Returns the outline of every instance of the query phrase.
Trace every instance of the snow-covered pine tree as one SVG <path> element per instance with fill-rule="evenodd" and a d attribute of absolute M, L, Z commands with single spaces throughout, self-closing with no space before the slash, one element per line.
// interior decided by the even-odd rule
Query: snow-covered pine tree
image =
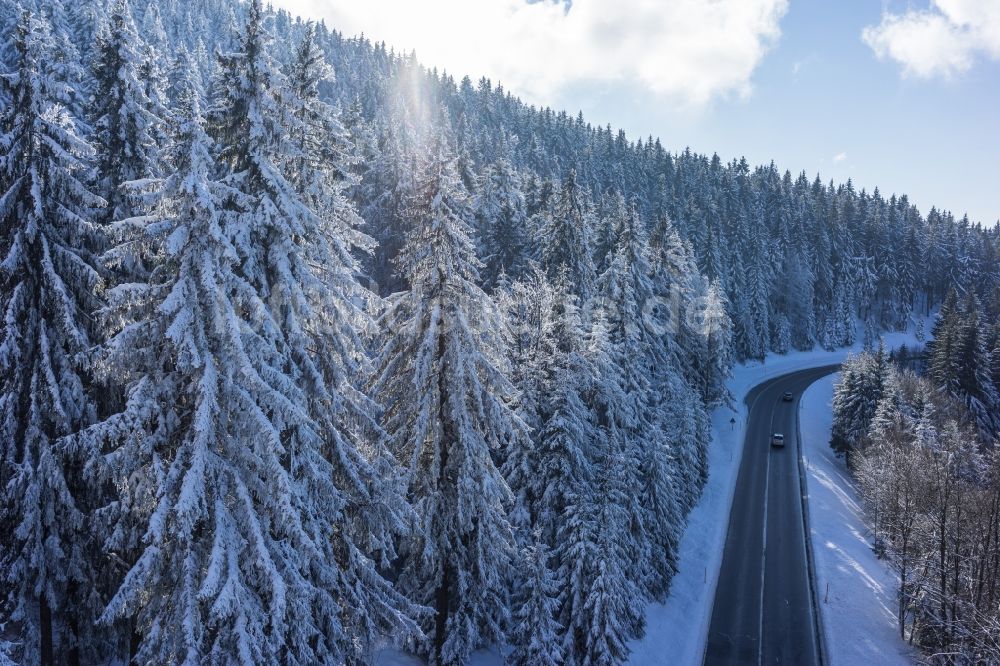
<path fill-rule="evenodd" d="M 502 274 L 517 279 L 523 272 L 528 249 L 527 244 L 528 235 L 526 207 L 520 175 L 513 165 L 513 151 L 516 138 L 503 135 L 498 149 L 498 158 L 484 170 L 479 179 L 479 186 L 474 205 L 477 226 L 476 235 L 483 263 L 482 280 L 485 288 L 491 291 Z"/>
<path fill-rule="evenodd" d="M 845 454 L 850 465 L 852 451 L 863 447 L 880 401 L 883 395 L 888 369 L 888 362 L 882 344 L 875 353 L 866 352 L 848 358 L 842 368 L 840 381 L 836 387 L 833 399 L 833 420 L 831 434 L 831 447 L 839 453 Z"/>
<path fill-rule="evenodd" d="M 115 535 L 134 548 L 136 514 L 144 534 L 140 555 L 104 617 L 109 620 L 138 610 L 139 654 L 152 661 L 201 660 L 314 663 L 360 661 L 375 638 L 399 630 L 416 631 L 411 606 L 378 572 L 394 557 L 394 538 L 408 520 L 399 476 L 382 447 L 371 403 L 353 386 L 355 368 L 364 361 L 355 330 L 346 325 L 362 321 L 357 304 L 342 297 L 352 276 L 342 262 L 346 244 L 286 179 L 285 128 L 272 85 L 280 80 L 266 55 L 260 3 L 252 3 L 240 53 L 227 56 L 215 127 L 245 129 L 224 151 L 223 181 L 215 181 L 199 116 L 196 84 L 188 86 L 190 112 L 175 160 L 176 173 L 164 182 L 155 221 L 135 217 L 115 225 L 124 237 L 109 257 L 117 261 L 144 236 L 156 269 L 149 283 L 116 288 L 108 322 L 116 329 L 107 365 L 130 382 L 128 409 L 95 429 L 93 441 L 110 441 L 117 447 L 108 462 L 113 478 L 141 478 L 154 497 L 131 498 Z M 141 593 L 152 586 L 167 591 L 151 599 Z M 325 271 L 344 272 L 331 280 Z"/>
<path fill-rule="evenodd" d="M 648 243 L 644 225 L 633 204 L 619 222 L 616 244 L 598 284 L 609 327 L 609 378 L 618 385 L 605 406 L 610 432 L 620 440 L 621 451 L 616 452 L 616 459 L 623 465 L 630 491 L 622 496 L 630 500 L 626 508 L 630 515 L 632 571 L 641 572 L 638 581 L 656 598 L 663 597 L 675 569 L 675 558 L 681 523 L 678 501 L 680 492 L 671 476 L 671 452 L 667 442 L 666 432 L 679 429 L 680 424 L 662 420 L 664 402 L 678 402 L 686 389 L 660 332 L 647 318 L 649 304 L 667 305 L 667 299 L 657 293 L 653 282 Z M 682 452 L 692 443 L 679 441 L 675 443 Z"/>
<path fill-rule="evenodd" d="M 958 389 L 958 361 L 957 356 L 958 332 L 961 314 L 957 293 L 952 289 L 946 296 L 938 312 L 932 331 L 932 340 L 927 344 L 928 356 L 928 374 L 937 387 L 956 396 Z"/>
<path fill-rule="evenodd" d="M 564 663 L 559 626 L 556 620 L 558 608 L 558 586 L 554 575 L 550 568 L 550 551 L 536 531 L 533 541 L 521 556 L 520 574 L 517 578 L 519 587 L 513 598 L 513 624 L 510 634 L 510 641 L 514 648 L 508 661 L 515 666 L 556 666 Z"/>
<path fill-rule="evenodd" d="M 345 192 L 358 186 L 354 168 L 358 160 L 355 148 L 337 110 L 324 101 L 320 93 L 322 88 L 335 83 L 335 74 L 318 42 L 316 25 L 309 23 L 295 53 L 295 59 L 289 67 L 287 79 L 288 94 L 285 103 L 289 106 L 292 125 L 287 132 L 291 136 L 288 164 L 289 179 L 299 193 L 316 212 L 334 223 L 337 237 L 350 241 L 355 248 L 369 255 L 374 241 L 356 231 L 364 223 L 346 197 Z"/>
<path fill-rule="evenodd" d="M 0 565 L 4 587 L 1 623 L 20 628 L 19 662 L 48 664 L 105 659 L 92 624 L 98 608 L 97 569 L 105 565 L 95 557 L 87 513 L 96 492 L 85 485 L 80 474 L 84 462 L 60 441 L 96 418 L 83 361 L 93 341 L 89 316 L 97 307 L 95 291 L 100 280 L 91 254 L 101 238 L 87 218 L 88 211 L 104 203 L 86 188 L 93 149 L 80 137 L 78 122 L 66 109 L 75 92 L 60 78 L 55 43 L 45 19 L 25 11 L 15 33 L 16 70 L 1 79 L 11 101 L 0 119 L 0 253 L 0 299 L 5 313 L 0 350 L 0 489 L 3 499 L 0 515 Z"/>
<path fill-rule="evenodd" d="M 285 164 L 289 180 L 307 210 L 302 216 L 301 226 L 294 234 L 297 245 L 288 245 L 288 263 L 303 282 L 302 339 L 289 341 L 296 358 L 306 358 L 306 390 L 312 414 L 327 437 L 326 454 L 336 470 L 335 480 L 348 501 L 341 520 L 342 540 L 336 547 L 343 577 L 356 594 L 354 601 L 346 607 L 349 635 L 369 646 L 379 637 L 403 629 L 411 633 L 416 629 L 410 619 L 418 610 L 388 586 L 379 573 L 394 561 L 397 538 L 410 529 L 412 512 L 405 500 L 405 480 L 395 458 L 385 447 L 386 440 L 378 420 L 378 406 L 359 387 L 359 381 L 369 379 L 372 370 L 364 340 L 377 329 L 369 314 L 376 306 L 377 297 L 359 284 L 362 273 L 357 257 L 371 255 L 375 241 L 360 231 L 363 221 L 344 192 L 355 184 L 351 169 L 356 158 L 354 147 L 335 110 L 320 99 L 320 88 L 333 82 L 334 74 L 316 40 L 316 26 L 309 25 L 289 71 L 287 105 L 291 109 L 290 152 Z"/>
<path fill-rule="evenodd" d="M 100 1 L 79 3 L 77 11 L 73 13 L 73 25 L 77 43 L 89 48 L 93 45 L 99 36 L 101 27 L 107 19 L 108 2 Z"/>
<path fill-rule="evenodd" d="M 728 311 L 728 303 L 724 290 L 717 279 L 710 284 L 708 289 L 701 299 L 695 312 L 697 327 L 705 339 L 705 359 L 699 364 L 700 388 L 706 406 L 711 407 L 722 403 L 728 396 L 728 389 L 725 383 L 732 367 L 732 324 Z"/>
<path fill-rule="evenodd" d="M 143 68 L 145 46 L 136 28 L 129 0 L 114 0 L 106 23 L 102 26 L 96 47 L 96 60 L 93 66 L 95 89 L 90 113 L 95 132 L 94 141 L 97 151 L 98 180 L 96 190 L 109 204 L 100 214 L 100 221 L 104 224 L 140 215 L 144 212 L 137 190 L 124 185 L 160 175 L 160 149 L 157 139 L 163 136 L 163 119 L 156 114 L 157 109 L 147 91 L 149 68 L 139 72 Z M 135 269 L 126 265 L 126 271 Z"/>
<path fill-rule="evenodd" d="M 564 510 L 572 502 L 580 484 L 588 484 L 593 477 L 591 448 L 598 437 L 595 394 L 597 381 L 596 371 L 600 364 L 592 364 L 576 298 L 568 284 L 566 274 L 562 272 L 554 284 L 551 316 L 553 355 L 550 388 L 542 399 L 543 419 L 533 434 L 535 441 L 534 467 L 527 475 L 535 485 L 535 523 L 546 543 L 555 548 Z"/>
<path fill-rule="evenodd" d="M 509 378 L 518 393 L 517 412 L 531 434 L 531 440 L 523 442 L 529 446 L 510 447 L 499 456 L 500 467 L 516 498 L 509 518 L 522 547 L 526 547 L 539 513 L 538 500 L 544 486 L 538 474 L 539 462 L 536 458 L 540 432 L 548 414 L 548 400 L 553 388 L 554 376 L 560 359 L 554 336 L 554 312 L 559 295 L 543 271 L 535 263 L 521 279 L 500 285 L 493 296 L 504 318 L 510 374 Z"/>
<path fill-rule="evenodd" d="M 622 225 L 626 223 L 629 212 L 624 195 L 619 190 L 605 194 L 601 199 L 596 214 L 596 228 L 594 244 L 594 254 L 598 271 L 604 273 L 613 257 L 614 250 L 617 244 Z"/>
<path fill-rule="evenodd" d="M 18 23 L 21 18 L 16 3 L 9 2 L 0 2 L 0 33 L 9 37 L 0 42 L 0 66 L 3 72 L 11 72 L 17 68 L 18 58 L 15 35 Z M 5 107 L 10 103 L 9 90 L 0 89 L 0 102 Z"/>
<path fill-rule="evenodd" d="M 199 94 L 199 98 L 204 102 L 207 96 L 205 86 L 196 64 L 196 60 L 184 46 L 178 49 L 167 73 L 167 91 L 168 97 L 175 100 L 180 99 L 191 85 Z"/>
<path fill-rule="evenodd" d="M 67 9 L 63 0 L 48 0 L 40 5 L 41 15 L 45 16 L 49 23 L 55 45 L 52 61 L 52 67 L 56 76 L 67 84 L 70 97 L 63 102 L 69 112 L 79 119 L 85 118 L 85 106 L 89 83 L 86 70 L 81 61 L 81 51 L 73 38 L 73 26 Z"/>
<path fill-rule="evenodd" d="M 378 283 L 381 295 L 394 293 L 408 287 L 394 269 L 394 261 L 399 252 L 407 230 L 405 208 L 413 193 L 415 164 L 412 152 L 400 136 L 397 128 L 389 126 L 383 129 L 370 147 L 371 151 L 360 165 L 362 172 L 358 196 L 364 203 L 360 210 L 362 216 L 371 227 L 378 244 L 371 262 L 370 275 Z"/>
<path fill-rule="evenodd" d="M 565 268 L 574 291 L 584 304 L 594 295 L 596 276 L 592 253 L 592 222 L 583 193 L 578 185 L 576 171 L 570 171 L 564 179 L 552 211 L 542 211 L 543 221 L 540 231 L 541 255 L 542 264 L 552 279 Z"/>
<path fill-rule="evenodd" d="M 393 451 L 410 466 L 410 498 L 419 516 L 419 529 L 404 546 L 400 585 L 415 601 L 431 606 L 436 615 L 424 626 L 427 638 L 419 647 L 432 664 L 463 664 L 476 647 L 503 643 L 508 616 L 507 582 L 510 578 L 513 537 L 507 514 L 513 496 L 494 462 L 493 455 L 513 446 L 525 446 L 526 429 L 509 404 L 514 390 L 504 373 L 500 334 L 503 323 L 491 299 L 476 285 L 478 264 L 470 234 L 466 197 L 447 146 L 439 133 L 428 146 L 417 172 L 415 192 L 407 212 L 413 226 L 397 262 L 410 290 L 392 296 L 383 322 L 387 333 L 376 390 L 386 406 L 384 423 Z"/>
<path fill-rule="evenodd" d="M 632 538 L 627 506 L 631 492 L 626 470 L 633 463 L 620 459 L 614 452 L 616 446 L 612 437 L 605 437 L 595 453 L 596 473 L 594 479 L 581 480 L 575 485 L 571 503 L 566 506 L 559 530 L 557 556 L 560 564 L 557 576 L 560 582 L 560 621 L 563 631 L 563 648 L 566 663 L 610 666 L 624 661 L 628 654 L 628 641 L 641 635 L 644 627 L 644 595 L 632 569 L 635 565 L 629 544 Z"/>
<path fill-rule="evenodd" d="M 961 316 L 955 332 L 955 355 L 958 367 L 957 388 L 957 397 L 965 402 L 975 421 L 983 438 L 987 441 L 1000 432 L 1000 397 L 991 377 L 991 361 L 987 346 L 987 330 L 982 324 L 983 320 L 980 303 L 974 292 L 970 292 L 963 303 Z"/>

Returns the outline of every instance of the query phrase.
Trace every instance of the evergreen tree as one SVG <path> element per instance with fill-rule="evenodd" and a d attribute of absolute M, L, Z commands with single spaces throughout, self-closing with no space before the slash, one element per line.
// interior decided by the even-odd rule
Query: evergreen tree
<path fill-rule="evenodd" d="M 515 647 L 510 657 L 510 663 L 519 666 L 556 666 L 563 663 L 563 655 L 559 637 L 559 627 L 555 619 L 558 606 L 557 592 L 558 588 L 553 574 L 549 567 L 550 552 L 536 534 L 534 543 L 527 547 L 521 558 L 523 562 L 519 578 L 520 586 L 513 599 L 514 614 L 511 641 Z"/>
<path fill-rule="evenodd" d="M 541 255 L 542 263 L 551 278 L 564 269 L 568 272 L 569 282 L 584 304 L 594 294 L 596 275 L 592 257 L 591 236 L 591 219 L 577 181 L 576 171 L 570 171 L 564 180 L 552 212 L 545 215 L 541 230 Z"/>
<path fill-rule="evenodd" d="M 696 322 L 705 339 L 705 350 L 706 360 L 700 365 L 701 391 L 707 406 L 711 407 L 722 403 L 729 394 L 725 384 L 732 366 L 732 324 L 728 311 L 728 305 L 723 288 L 718 281 L 714 281 L 706 292 L 696 313 Z"/>
<path fill-rule="evenodd" d="M 630 567 L 635 566 L 628 545 L 631 538 L 627 506 L 629 490 L 625 471 L 630 463 L 616 457 L 611 444 L 602 447 L 596 458 L 598 469 L 593 485 L 580 484 L 575 489 L 573 502 L 567 506 L 559 535 L 559 578 L 563 586 L 560 596 L 561 620 L 565 632 L 563 648 L 567 663 L 609 665 L 623 662 L 628 654 L 627 641 L 640 636 L 644 627 L 643 596 Z"/>
<path fill-rule="evenodd" d="M 928 356 L 928 373 L 935 385 L 953 395 L 957 395 L 959 388 L 959 364 L 958 353 L 960 320 L 962 315 L 959 305 L 957 293 L 952 290 L 947 295 L 939 311 L 932 330 L 932 340 L 927 344 Z"/>
<path fill-rule="evenodd" d="M 535 522 L 545 542 L 555 547 L 566 507 L 574 502 L 579 488 L 593 480 L 592 449 L 598 436 L 595 396 L 597 380 L 596 371 L 600 364 L 595 365 L 587 348 L 583 327 L 575 299 L 563 274 L 556 282 L 553 312 L 552 336 L 554 344 L 552 382 L 548 391 L 541 397 L 544 408 L 543 419 L 535 432 L 535 466 L 525 475 L 535 483 L 537 500 Z"/>
<path fill-rule="evenodd" d="M 516 498 L 510 517 L 522 546 L 527 547 L 533 525 L 537 525 L 539 509 L 538 502 L 544 486 L 537 474 L 539 463 L 537 458 L 539 438 L 543 424 L 548 416 L 548 399 L 554 387 L 555 377 L 561 360 L 555 339 L 555 311 L 562 296 L 536 264 L 525 277 L 512 283 L 501 285 L 494 296 L 504 319 L 511 381 L 518 393 L 517 413 L 531 433 L 531 440 L 522 442 L 525 446 L 509 447 L 500 457 L 501 469 Z"/>
<path fill-rule="evenodd" d="M 884 392 L 888 368 L 888 362 L 882 344 L 875 353 L 867 352 L 848 358 L 842 368 L 840 381 L 835 390 L 833 401 L 833 420 L 831 438 L 831 446 L 839 453 L 846 455 L 848 463 L 852 462 L 853 452 L 864 447 L 871 425 Z"/>
<path fill-rule="evenodd" d="M 106 471 L 123 488 L 147 492 L 122 498 L 112 541 L 140 553 L 104 616 L 107 621 L 133 613 L 140 632 L 138 659 L 169 663 L 178 659 L 259 662 L 353 662 L 361 659 L 375 638 L 398 629 L 413 630 L 410 605 L 377 571 L 395 557 L 393 545 L 408 516 L 390 457 L 382 449 L 373 405 L 352 385 L 364 352 L 358 344 L 359 305 L 345 294 L 361 293 L 344 261 L 346 242 L 285 177 L 288 117 L 276 114 L 281 80 L 266 55 L 261 5 L 252 3 L 240 53 L 226 55 L 215 127 L 247 130 L 222 152 L 224 180 L 216 181 L 199 119 L 197 85 L 187 85 L 189 108 L 174 161 L 177 172 L 162 184 L 154 222 L 132 217 L 115 225 L 123 240 L 108 256 L 121 263 L 127 251 L 142 248 L 155 268 L 148 282 L 114 289 L 107 319 L 114 333 L 106 365 L 130 383 L 127 410 L 94 429 L 92 441 L 115 447 Z"/>
<path fill-rule="evenodd" d="M 440 134 L 426 151 L 408 213 L 413 225 L 398 263 L 410 289 L 391 298 L 384 323 L 389 336 L 384 348 L 376 392 L 386 404 L 385 426 L 393 451 L 410 465 L 410 498 L 418 514 L 419 530 L 405 545 L 400 583 L 415 601 L 432 606 L 436 616 L 425 625 L 426 641 L 421 647 L 432 664 L 464 664 L 474 648 L 503 642 L 508 618 L 506 589 L 511 567 L 513 534 L 507 516 L 512 494 L 493 461 L 494 454 L 523 443 L 527 436 L 523 423 L 511 410 L 512 387 L 503 371 L 500 316 L 490 298 L 476 285 L 478 264 L 470 235 L 464 192 L 450 153 Z"/>
<path fill-rule="evenodd" d="M 515 278 L 522 274 L 527 253 L 527 222 L 526 207 L 520 176 L 512 164 L 512 148 L 509 143 L 516 140 L 504 137 L 498 159 L 486 168 L 479 180 L 479 187 L 474 206 L 477 228 L 477 237 L 483 262 L 482 280 L 486 289 L 491 289 L 504 274 Z"/>
<path fill-rule="evenodd" d="M 608 374 L 618 385 L 605 406 L 611 434 L 619 439 L 622 450 L 617 454 L 620 464 L 631 463 L 632 467 L 625 466 L 629 503 L 631 538 L 634 550 L 630 552 L 640 580 L 652 596 L 662 599 L 676 567 L 674 561 L 681 522 L 677 503 L 678 495 L 671 478 L 671 455 L 660 419 L 664 401 L 679 400 L 685 388 L 680 378 L 672 375 L 674 367 L 661 338 L 657 337 L 646 316 L 648 303 L 667 300 L 655 293 L 645 229 L 633 205 L 619 225 L 617 243 L 599 283 L 608 314 L 610 366 Z M 682 449 L 686 442 L 676 442 Z"/>
<path fill-rule="evenodd" d="M 333 483 L 344 497 L 342 514 L 329 516 L 337 523 L 336 560 L 340 582 L 356 598 L 343 604 L 341 619 L 354 643 L 343 642 L 337 634 L 330 635 L 353 660 L 379 635 L 408 624 L 411 608 L 375 571 L 375 562 L 383 566 L 394 558 L 393 540 L 403 531 L 408 510 L 396 482 L 395 461 L 383 447 L 376 406 L 358 387 L 367 374 L 367 355 L 360 338 L 370 326 L 363 307 L 373 296 L 359 285 L 359 270 L 354 252 L 370 250 L 371 240 L 357 230 L 361 220 L 343 195 L 352 150 L 333 111 L 318 99 L 318 86 L 332 77 L 309 30 L 301 45 L 290 82 L 281 73 L 270 56 L 271 37 L 266 29 L 260 1 L 250 2 L 246 27 L 239 40 L 239 51 L 222 57 L 217 105 L 212 110 L 212 127 L 224 143 L 220 156 L 227 174 L 224 181 L 241 195 L 227 210 L 227 227 L 240 261 L 240 274 L 268 307 L 260 332 L 279 353 L 269 371 L 287 376 L 289 396 L 302 395 L 303 407 L 322 432 L 322 454 L 334 467 Z"/>
<path fill-rule="evenodd" d="M 994 435 L 1000 433 L 1000 397 L 991 375 L 991 360 L 987 345 L 987 332 L 982 324 L 982 319 L 979 302 L 974 293 L 969 293 L 963 305 L 960 320 L 955 331 L 955 354 L 958 373 L 957 380 L 957 397 L 965 402 L 984 438 L 988 441 Z"/>
<path fill-rule="evenodd" d="M 94 142 L 97 147 L 98 180 L 96 190 L 109 204 L 100 214 L 100 221 L 105 224 L 143 214 L 141 199 L 126 184 L 159 176 L 160 168 L 158 137 L 162 136 L 163 119 L 156 114 L 156 106 L 150 98 L 148 86 L 155 88 L 151 70 L 144 66 L 143 51 L 145 47 L 137 31 L 128 0 L 114 0 L 107 23 L 103 26 L 97 42 L 93 76 L 95 84 L 91 114 L 95 131 Z"/>
<path fill-rule="evenodd" d="M 86 461 L 61 440 L 96 418 L 84 360 L 93 340 L 89 316 L 97 307 L 95 291 L 100 281 L 91 252 L 101 238 L 87 219 L 88 211 L 104 203 L 86 188 L 93 149 L 81 138 L 78 123 L 66 109 L 75 92 L 59 77 L 55 43 L 46 20 L 25 11 L 16 31 L 17 70 L 1 79 L 11 101 L 0 119 L 0 244 L 4 260 L 0 264 L 0 293 L 5 314 L 0 350 L 0 422 L 3 430 L 0 457 L 0 486 L 2 490 L 0 570 L 5 581 L 1 619 L 21 629 L 20 663 L 56 664 L 77 659 L 106 659 L 92 627 L 98 603 L 98 561 L 90 538 L 89 509 L 95 498 L 79 474 Z"/>

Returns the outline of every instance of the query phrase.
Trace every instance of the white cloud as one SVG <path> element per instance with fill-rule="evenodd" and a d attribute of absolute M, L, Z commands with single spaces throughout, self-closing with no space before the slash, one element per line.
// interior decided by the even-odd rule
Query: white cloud
<path fill-rule="evenodd" d="M 552 103 L 557 94 L 580 83 L 626 83 L 650 89 L 667 102 L 680 106 L 700 106 L 719 96 L 750 94 L 753 71 L 780 35 L 780 21 L 787 10 L 788 0 L 574 0 L 569 8 L 560 0 L 276 0 L 278 4 L 299 15 L 326 19 L 329 25 L 349 35 L 361 33 L 401 50 L 415 49 L 422 63 L 445 69 L 454 75 L 487 76 L 534 103 Z"/>
<path fill-rule="evenodd" d="M 833 163 L 841 163 L 847 159 L 847 152 L 840 152 L 833 157 Z"/>
<path fill-rule="evenodd" d="M 948 78 L 968 70 L 978 58 L 1000 59 L 1000 0 L 932 0 L 931 8 L 920 10 L 909 10 L 901 14 L 885 13 L 879 25 L 866 27 L 862 33 L 862 37 L 880 59 L 890 58 L 902 65 L 904 75 L 925 78 L 939 76 Z"/>

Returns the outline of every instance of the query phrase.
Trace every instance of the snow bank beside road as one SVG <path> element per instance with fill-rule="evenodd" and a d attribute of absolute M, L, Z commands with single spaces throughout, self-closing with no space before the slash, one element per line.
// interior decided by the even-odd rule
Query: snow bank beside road
<path fill-rule="evenodd" d="M 900 637 L 894 611 L 898 579 L 885 562 L 876 559 L 871 547 L 871 536 L 865 524 L 862 506 L 843 460 L 837 458 L 829 445 L 832 414 L 830 406 L 838 374 L 824 378 L 813 384 L 803 395 L 800 402 L 800 427 L 809 498 L 810 522 L 821 618 L 831 666 L 853 666 L 859 664 L 901 665 L 914 663 L 915 655 Z"/>

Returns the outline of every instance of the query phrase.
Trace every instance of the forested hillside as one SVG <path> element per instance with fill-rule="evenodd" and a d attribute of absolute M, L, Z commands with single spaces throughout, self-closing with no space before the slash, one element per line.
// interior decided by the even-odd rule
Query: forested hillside
<path fill-rule="evenodd" d="M 475 648 L 508 646 L 513 664 L 615 664 L 628 657 L 627 640 L 642 634 L 646 601 L 666 599 L 685 520 L 705 481 L 710 409 L 726 401 L 725 380 L 733 362 L 776 352 L 852 344 L 859 329 L 867 342 L 936 306 L 951 290 L 984 298 L 1000 284 L 1000 232 L 933 209 L 924 216 L 906 200 L 745 163 L 668 150 L 655 138 L 637 140 L 562 112 L 528 107 L 498 86 L 425 70 L 414 57 L 264 8 L 258 0 L 0 0 L 2 87 L 0 91 L 0 425 L 0 576 L 0 657 L 19 663 L 365 663 L 380 644 L 397 644 L 438 664 L 464 664 Z"/>

